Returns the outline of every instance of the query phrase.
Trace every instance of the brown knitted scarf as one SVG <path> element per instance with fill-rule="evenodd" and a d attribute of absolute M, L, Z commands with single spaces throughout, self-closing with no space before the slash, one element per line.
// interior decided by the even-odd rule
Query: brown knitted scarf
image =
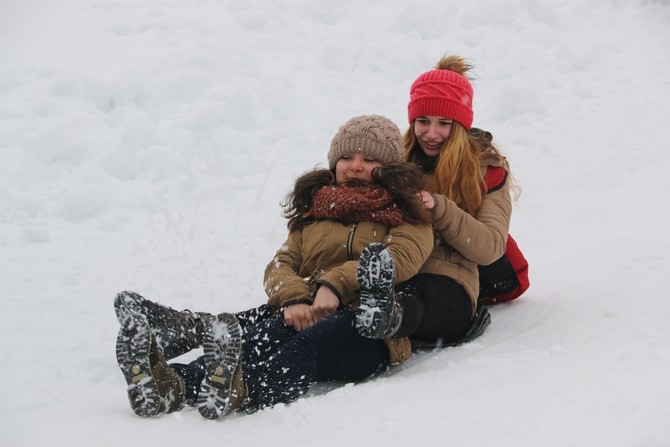
<path fill-rule="evenodd" d="M 378 185 L 346 186 L 340 185 L 338 186 L 324 186 L 317 190 L 313 196 L 311 210 L 304 216 L 319 219 L 333 219 L 342 221 L 348 224 L 359 221 L 377 222 L 393 226 L 397 226 L 403 223 L 402 213 L 395 203 L 393 197 L 389 191 Z"/>

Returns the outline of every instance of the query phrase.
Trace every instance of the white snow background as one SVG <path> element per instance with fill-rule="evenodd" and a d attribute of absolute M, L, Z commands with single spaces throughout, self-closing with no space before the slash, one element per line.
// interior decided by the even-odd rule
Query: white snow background
<path fill-rule="evenodd" d="M 270 0 L 0 0 L 0 445 L 5 446 L 353 445 L 556 446 L 670 446 L 670 347 L 668 202 L 670 147 L 670 3 L 666 0 L 473 1 L 425 0 L 421 2 Z M 173 307 L 216 312 L 242 310 L 265 302 L 261 274 L 287 233 L 279 204 L 299 174 L 324 163 L 331 137 L 352 115 L 383 113 L 405 130 L 408 93 L 411 82 L 447 52 L 465 55 L 475 66 L 475 125 L 492 131 L 524 191 L 513 213 L 512 232 L 530 261 L 532 288 L 516 302 L 491 308 L 493 322 L 482 337 L 464 346 L 418 355 L 389 375 L 364 384 L 319 389 L 292 404 L 212 423 L 192 409 L 150 420 L 136 417 L 127 403 L 125 382 L 116 364 L 114 349 L 118 326 L 113 309 L 114 293 L 128 288 Z"/>

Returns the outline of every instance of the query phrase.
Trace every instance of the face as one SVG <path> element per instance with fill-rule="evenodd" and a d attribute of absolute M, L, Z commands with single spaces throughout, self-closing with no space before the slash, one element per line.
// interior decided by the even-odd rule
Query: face
<path fill-rule="evenodd" d="M 453 125 L 453 120 L 445 117 L 431 116 L 419 116 L 414 123 L 414 129 L 415 135 L 424 153 L 429 157 L 437 157 L 446 140 L 448 139 Z"/>
<path fill-rule="evenodd" d="M 372 180 L 372 173 L 373 169 L 382 165 L 382 163 L 362 153 L 353 153 L 353 154 L 345 156 L 339 159 L 336 164 L 336 180 L 337 184 L 341 184 L 353 179 L 363 180 L 368 182 Z"/>

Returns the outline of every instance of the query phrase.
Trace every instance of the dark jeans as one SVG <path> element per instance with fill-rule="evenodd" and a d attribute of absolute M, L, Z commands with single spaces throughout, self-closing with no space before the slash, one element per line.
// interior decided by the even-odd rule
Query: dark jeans
<path fill-rule="evenodd" d="M 451 278 L 445 276 L 432 274 L 418 274 L 407 282 L 399 286 L 397 295 L 403 308 L 403 320 L 400 328 L 394 337 L 400 337 L 407 336 L 424 342 L 442 344 L 448 344 L 458 340 L 466 333 L 470 325 L 473 315 L 471 299 L 463 287 Z"/>
<path fill-rule="evenodd" d="M 336 312 L 306 330 L 298 332 L 285 324 L 282 316 L 274 316 L 246 326 L 244 330 L 244 350 L 242 359 L 245 383 L 248 389 L 248 398 L 244 405 L 244 411 L 253 412 L 274 404 L 291 402 L 308 391 L 312 383 L 319 381 L 355 382 L 364 380 L 384 370 L 389 364 L 389 354 L 384 341 L 364 338 L 355 329 L 355 316 L 353 312 L 345 310 Z M 202 357 L 188 365 L 174 364 L 170 365 L 185 379 L 187 391 L 187 402 L 195 402 L 200 383 L 204 377 L 204 361 Z"/>

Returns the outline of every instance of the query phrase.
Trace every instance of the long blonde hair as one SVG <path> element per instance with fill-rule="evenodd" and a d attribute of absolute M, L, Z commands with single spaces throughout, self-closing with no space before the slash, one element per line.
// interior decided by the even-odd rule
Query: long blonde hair
<path fill-rule="evenodd" d="M 444 195 L 457 204 L 461 209 L 474 216 L 482 205 L 484 193 L 484 175 L 481 165 L 482 150 L 490 148 L 504 160 L 504 168 L 509 171 L 509 166 L 504 156 L 490 143 L 469 134 L 463 125 L 454 120 L 449 136 L 441 149 L 434 166 L 431 166 L 432 174 L 429 183 L 429 188 L 431 192 Z M 444 55 L 434 68 L 444 70 L 450 70 L 458 73 L 470 81 L 469 72 L 474 68 L 462 58 L 454 55 L 449 56 Z M 415 136 L 415 122 L 412 122 L 403 139 L 406 159 L 416 162 L 426 158 L 420 145 Z"/>
<path fill-rule="evenodd" d="M 484 182 L 480 158 L 481 148 L 469 136 L 464 127 L 459 123 L 454 121 L 449 137 L 441 150 L 434 168 L 434 172 L 429 181 L 429 191 L 446 196 L 471 215 L 475 215 L 481 206 L 483 198 L 482 186 Z M 423 151 L 415 137 L 413 122 L 410 126 L 404 137 L 407 160 L 414 160 L 415 153 Z"/>

